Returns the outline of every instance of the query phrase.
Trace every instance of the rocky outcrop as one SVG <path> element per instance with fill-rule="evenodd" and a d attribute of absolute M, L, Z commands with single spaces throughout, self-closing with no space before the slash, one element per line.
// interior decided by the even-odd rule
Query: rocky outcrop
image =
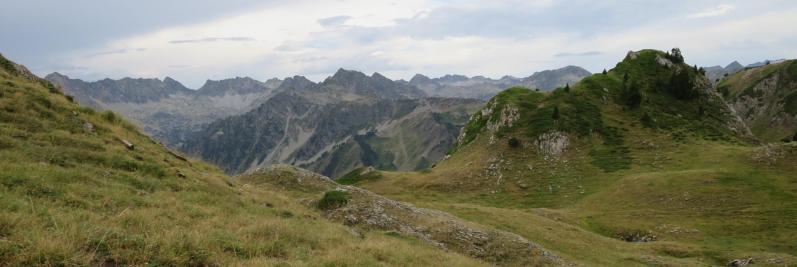
<path fill-rule="evenodd" d="M 495 143 L 497 139 L 496 135 L 498 131 L 505 127 L 512 127 L 517 120 L 518 120 L 520 116 L 518 108 L 511 104 L 507 104 L 500 109 L 500 114 L 494 119 L 488 120 L 486 127 L 488 130 L 490 135 L 489 142 L 491 144 Z M 483 109 L 481 112 L 483 117 L 492 117 L 492 113 L 495 108 L 497 101 L 493 101 L 492 107 L 488 109 Z"/>
<path fill-rule="evenodd" d="M 552 158 L 558 158 L 567 148 L 570 142 L 569 137 L 565 134 L 561 132 L 556 131 L 552 131 L 540 135 L 534 140 L 534 144 L 538 151 L 543 157 L 547 159 Z"/>
<path fill-rule="evenodd" d="M 266 184 L 287 190 L 319 195 L 326 191 L 335 190 L 346 192 L 348 199 L 346 205 L 322 211 L 326 218 L 358 229 L 388 231 L 417 238 L 442 249 L 453 251 L 498 265 L 523 266 L 558 265 L 566 265 L 564 261 L 535 243 L 515 234 L 467 222 L 444 212 L 416 207 L 410 204 L 389 199 L 357 187 L 336 184 L 330 178 L 285 165 L 278 165 L 252 171 L 239 178 L 244 183 L 256 185 Z M 314 206 L 315 201 L 306 201 L 305 205 Z"/>

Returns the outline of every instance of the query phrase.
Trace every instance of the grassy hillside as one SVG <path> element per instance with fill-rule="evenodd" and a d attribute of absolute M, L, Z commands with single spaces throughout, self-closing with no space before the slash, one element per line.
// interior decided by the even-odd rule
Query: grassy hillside
<path fill-rule="evenodd" d="M 732 260 L 752 257 L 761 266 L 797 265 L 797 224 L 797 147 L 795 143 L 781 143 L 760 147 L 752 144 L 745 128 L 699 70 L 687 65 L 674 53 L 645 50 L 631 53 L 606 74 L 595 74 L 570 87 L 543 94 L 520 88 L 510 89 L 493 98 L 482 111 L 474 115 L 451 156 L 426 173 L 383 172 L 353 181 L 357 185 L 388 197 L 450 212 L 462 218 L 507 230 L 536 241 L 564 258 L 590 266 L 685 266 L 724 265 Z"/>
<path fill-rule="evenodd" d="M 233 181 L 215 168 L 201 162 L 183 158 L 141 134 L 129 123 L 110 112 L 99 113 L 77 105 L 47 82 L 37 78 L 19 66 L 0 56 L 0 266 L 107 266 L 130 265 L 173 266 L 229 266 L 234 265 L 341 266 L 414 265 L 479 266 L 483 263 L 461 255 L 442 251 L 414 238 L 399 238 L 376 231 L 367 231 L 355 236 L 345 226 L 322 219 L 317 211 L 300 204 L 294 199 L 267 187 L 253 187 Z"/>
<path fill-rule="evenodd" d="M 764 142 L 773 142 L 797 140 L 797 60 L 788 60 L 782 62 L 746 69 L 738 72 L 721 81 L 718 85 L 718 89 L 738 112 L 741 117 L 749 126 L 753 134 Z"/>

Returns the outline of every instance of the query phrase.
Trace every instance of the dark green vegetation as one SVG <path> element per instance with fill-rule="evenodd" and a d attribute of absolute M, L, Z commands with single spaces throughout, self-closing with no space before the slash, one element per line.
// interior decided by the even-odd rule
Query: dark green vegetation
<path fill-rule="evenodd" d="M 318 203 L 318 208 L 324 210 L 335 209 L 346 205 L 348 201 L 348 197 L 346 193 L 341 191 L 334 190 L 332 191 L 327 191 Z"/>
<path fill-rule="evenodd" d="M 376 180 L 382 177 L 381 173 L 371 168 L 366 167 L 362 168 L 358 168 L 352 171 L 337 179 L 336 182 L 340 184 L 348 185 L 355 184 L 361 181 L 368 180 Z"/>
<path fill-rule="evenodd" d="M 254 188 L 231 179 L 207 164 L 185 158 L 168 150 L 140 133 L 130 124 L 111 112 L 97 112 L 74 104 L 47 83 L 0 56 L 0 160 L 0 266 L 293 266 L 462 265 L 479 266 L 483 264 L 462 255 L 444 252 L 413 238 L 394 238 L 379 232 L 364 231 L 355 237 L 342 225 L 319 218 L 319 212 L 298 203 L 295 199 L 266 187 Z"/>
<path fill-rule="evenodd" d="M 501 228 L 540 242 L 543 246 L 568 259 L 590 266 L 687 266 L 726 265 L 730 260 L 751 257 L 761 266 L 797 265 L 797 223 L 797 147 L 797 143 L 774 143 L 760 147 L 699 69 L 685 64 L 677 52 L 666 53 L 652 50 L 631 53 L 612 70 L 585 78 L 579 83 L 545 94 L 514 87 L 496 96 L 468 124 L 465 138 L 449 157 L 427 173 L 401 173 L 383 172 L 381 178 L 361 181 L 356 184 L 381 194 L 421 206 L 445 210 L 472 221 Z M 778 63 L 748 71 L 754 74 L 779 73 L 778 84 L 784 84 L 790 69 Z M 730 92 L 743 92 L 735 81 L 747 74 L 732 75 L 721 83 Z M 519 150 L 509 143 L 513 137 L 524 145 Z M 786 97 L 795 90 L 779 86 Z M 794 136 L 791 129 L 785 136 Z"/>

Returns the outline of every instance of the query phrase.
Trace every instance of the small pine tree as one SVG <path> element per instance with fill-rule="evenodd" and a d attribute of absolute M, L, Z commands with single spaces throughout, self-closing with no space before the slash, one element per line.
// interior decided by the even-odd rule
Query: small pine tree
<path fill-rule="evenodd" d="M 631 108 L 635 108 L 639 106 L 642 101 L 642 96 L 638 85 L 636 80 L 632 80 L 630 84 L 623 90 L 623 97 L 627 106 Z"/>
<path fill-rule="evenodd" d="M 558 120 L 560 118 L 560 114 L 559 110 L 557 106 L 554 106 L 552 117 L 554 120 Z"/>
<path fill-rule="evenodd" d="M 672 61 L 677 64 L 679 63 L 683 63 L 684 61 L 684 59 L 680 49 L 676 47 L 672 49 L 670 54 L 669 56 Z"/>
<path fill-rule="evenodd" d="M 571 92 L 570 91 L 569 83 L 566 83 L 566 86 L 564 87 L 564 91 L 567 93 Z"/>
<path fill-rule="evenodd" d="M 607 71 L 605 68 L 602 73 L 603 75 L 607 75 Z"/>
<path fill-rule="evenodd" d="M 655 122 L 650 115 L 646 112 L 642 117 L 640 120 L 643 126 L 649 128 L 654 128 L 655 126 Z"/>
<path fill-rule="evenodd" d="M 509 139 L 508 142 L 509 147 L 513 148 L 517 148 L 520 147 L 521 143 L 520 140 L 514 137 L 513 137 Z"/>
<path fill-rule="evenodd" d="M 698 106 L 698 113 L 699 117 L 703 117 L 704 113 L 704 109 L 702 104 Z"/>

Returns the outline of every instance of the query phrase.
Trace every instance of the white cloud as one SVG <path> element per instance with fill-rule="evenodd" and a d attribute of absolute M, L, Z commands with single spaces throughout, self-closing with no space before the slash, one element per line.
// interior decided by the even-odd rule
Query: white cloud
<path fill-rule="evenodd" d="M 619 14 L 630 14 L 624 5 L 611 6 L 605 3 L 577 10 L 555 1 L 513 2 L 491 1 L 483 5 L 468 1 L 447 4 L 438 0 L 377 1 L 371 0 L 344 0 L 320 3 L 300 0 L 291 3 L 198 24 L 178 26 L 116 40 L 94 49 L 71 52 L 70 65 L 85 67 L 71 71 L 77 77 L 99 73 L 104 77 L 117 78 L 123 76 L 157 77 L 170 76 L 197 88 L 205 79 L 218 79 L 234 76 L 249 76 L 262 79 L 300 75 L 319 80 L 341 68 L 383 73 L 390 78 L 408 78 L 417 72 L 429 75 L 457 74 L 499 77 L 505 75 L 526 76 L 536 71 L 568 65 L 579 65 L 593 71 L 610 68 L 630 49 L 681 47 L 691 63 L 723 64 L 735 60 L 776 54 L 778 58 L 793 56 L 797 33 L 795 7 L 758 8 L 755 12 L 740 4 L 733 20 L 683 20 L 685 16 L 715 16 L 729 12 L 734 6 L 723 5 L 697 14 L 688 15 L 689 5 L 668 10 L 681 13 L 675 16 L 656 13 L 638 15 L 649 20 L 613 20 L 616 14 L 596 11 L 618 10 Z M 129 54 L 131 47 L 145 49 Z"/>
<path fill-rule="evenodd" d="M 688 16 L 690 18 L 701 18 L 721 16 L 726 14 L 730 12 L 735 9 L 735 6 L 727 4 L 722 4 L 715 7 L 710 8 L 701 12 L 695 13 Z"/>

